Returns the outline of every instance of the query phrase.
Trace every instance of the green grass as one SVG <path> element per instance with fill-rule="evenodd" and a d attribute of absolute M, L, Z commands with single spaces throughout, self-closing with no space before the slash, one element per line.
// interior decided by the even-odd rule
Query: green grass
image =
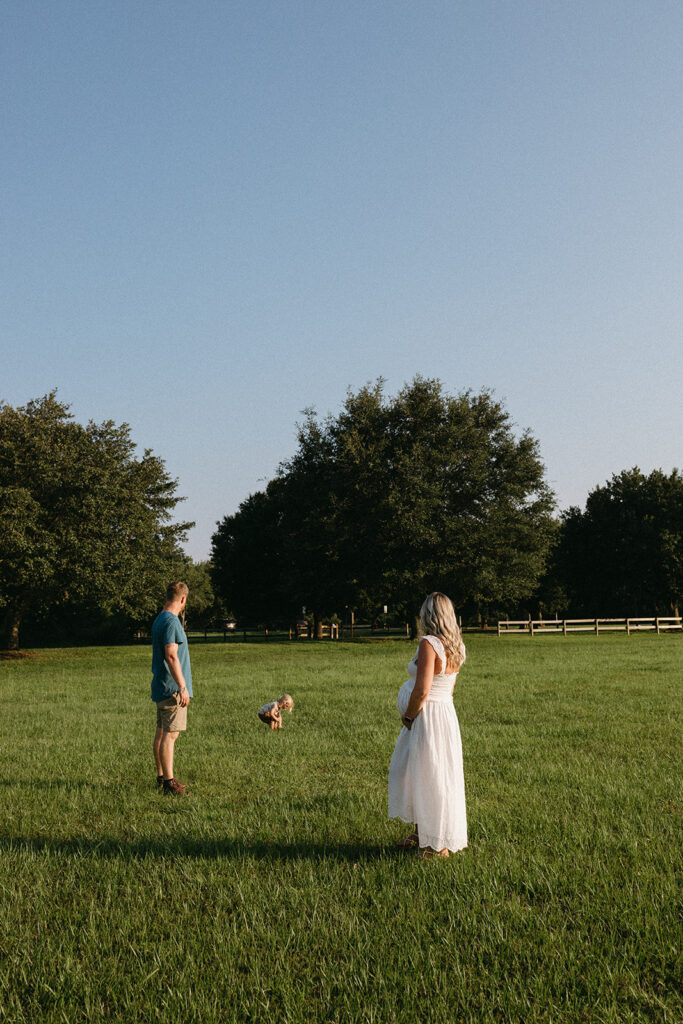
<path fill-rule="evenodd" d="M 386 773 L 398 726 L 395 699 L 413 648 L 408 642 L 195 645 L 192 650 L 195 693 L 187 732 L 176 745 L 176 775 L 193 787 L 187 799 L 164 798 L 156 793 L 151 749 L 155 710 L 148 698 L 150 651 L 143 647 L 41 651 L 27 659 L 0 663 L 4 712 L 0 721 L 0 1022 L 173 1021 L 180 1022 L 398 1022 L 591 1022 L 682 1021 L 679 973 L 681 812 L 680 769 L 682 640 L 679 636 L 492 638 L 474 636 L 455 693 L 464 747 L 470 848 L 444 862 L 425 862 L 393 852 L 404 826 L 386 820 Z M 255 717 L 259 705 L 287 690 L 297 705 L 279 733 L 270 733 Z"/>

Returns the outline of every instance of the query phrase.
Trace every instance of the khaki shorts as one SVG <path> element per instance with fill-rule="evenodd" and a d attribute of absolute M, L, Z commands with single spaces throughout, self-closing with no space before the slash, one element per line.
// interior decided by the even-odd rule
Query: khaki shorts
<path fill-rule="evenodd" d="M 180 705 L 181 698 L 180 693 L 177 692 L 170 697 L 157 702 L 157 727 L 166 732 L 185 731 L 187 727 L 187 708 Z"/>

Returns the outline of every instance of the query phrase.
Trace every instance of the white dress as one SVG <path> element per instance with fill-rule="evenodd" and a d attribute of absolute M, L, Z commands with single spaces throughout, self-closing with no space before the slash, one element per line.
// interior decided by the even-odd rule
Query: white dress
<path fill-rule="evenodd" d="M 404 726 L 398 737 L 392 757 L 389 772 L 388 816 L 417 824 L 420 847 L 458 851 L 467 847 L 467 829 L 464 778 L 460 729 L 452 698 L 457 672 L 448 674 L 444 671 L 434 675 L 431 690 L 421 711 L 414 720 L 410 730 Z M 398 697 L 399 715 L 405 714 L 416 679 L 419 647 L 409 665 L 410 678 L 401 687 Z M 442 669 L 446 669 L 446 654 L 439 637 L 429 635 L 422 638 L 431 645 L 441 662 Z M 466 652 L 462 646 L 463 661 Z"/>

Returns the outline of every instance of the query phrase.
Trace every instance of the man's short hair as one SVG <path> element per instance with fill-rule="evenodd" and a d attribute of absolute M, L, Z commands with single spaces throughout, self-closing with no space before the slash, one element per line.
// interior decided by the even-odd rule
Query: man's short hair
<path fill-rule="evenodd" d="M 189 590 L 188 586 L 183 581 L 179 581 L 170 584 L 167 589 L 166 596 L 167 601 L 174 603 L 179 600 L 183 596 L 187 597 Z"/>

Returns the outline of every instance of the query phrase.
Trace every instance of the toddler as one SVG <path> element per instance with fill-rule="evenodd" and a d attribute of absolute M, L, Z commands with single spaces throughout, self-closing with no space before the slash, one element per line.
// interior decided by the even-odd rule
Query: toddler
<path fill-rule="evenodd" d="M 259 709 L 258 714 L 261 721 L 269 725 L 272 731 L 282 727 L 282 720 L 281 713 L 284 709 L 290 712 L 293 710 L 293 700 L 290 695 L 286 694 L 277 699 L 264 705 Z"/>

